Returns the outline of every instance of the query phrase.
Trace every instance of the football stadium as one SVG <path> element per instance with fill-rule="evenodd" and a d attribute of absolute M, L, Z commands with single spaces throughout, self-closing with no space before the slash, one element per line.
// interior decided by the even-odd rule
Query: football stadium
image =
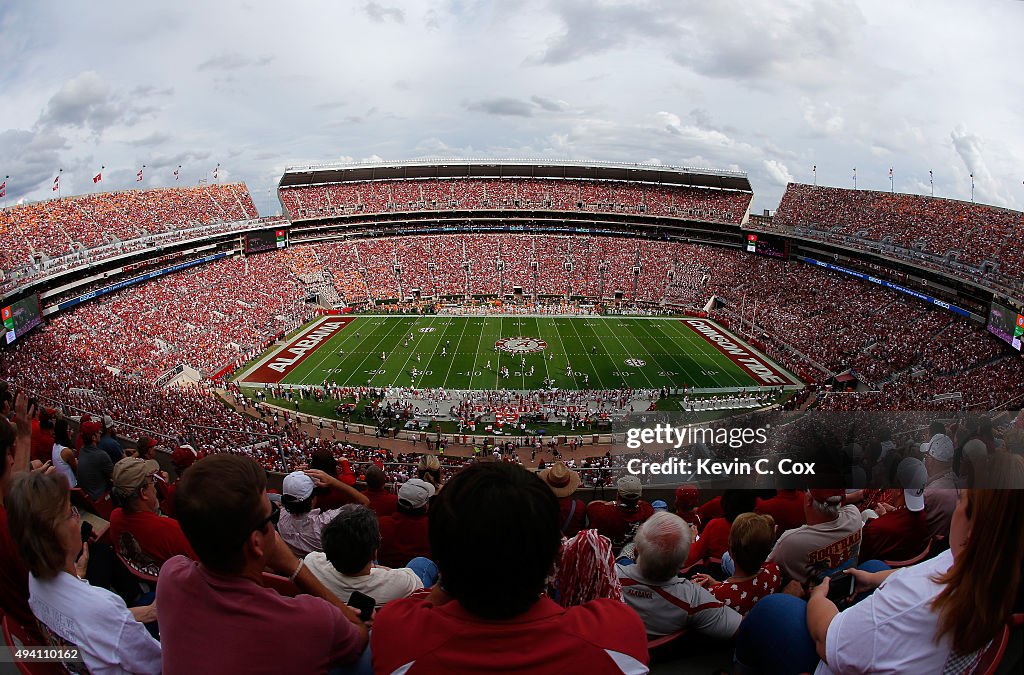
<path fill-rule="evenodd" d="M 769 178 L 743 145 L 726 144 L 736 156 L 708 169 L 603 144 L 538 160 L 446 151 L 437 159 L 382 135 L 373 142 L 410 159 L 327 159 L 251 126 L 242 112 L 232 123 L 208 121 L 208 132 L 267 138 L 266 167 L 229 169 L 206 154 L 154 155 L 142 163 L 40 172 L 34 183 L 0 165 L 0 306 L 5 331 L 0 349 L 0 607 L 4 672 L 37 673 L 647 673 L 1019 673 L 1024 646 L 1024 213 L 1008 190 L 974 191 L 992 172 L 970 169 L 970 194 L 935 194 L 935 178 L 883 185 L 818 183 L 818 170 Z M 92 70 L 50 98 L 21 151 L 56 159 L 62 147 L 115 148 L 117 106 L 132 110 L 122 129 L 149 124 L 150 109 L 97 88 Z M 568 105 L 536 95 L 525 109 L 504 98 L 462 105 L 467 129 L 478 113 L 540 124 L 539 117 L 573 113 Z M 232 52 L 199 63 L 199 74 L 273 69 L 277 59 Z M 360 13 L 369 30 L 402 30 L 409 10 L 370 3 Z M 373 109 L 344 126 L 379 117 L 410 131 L 417 123 Z M 953 150 L 981 161 L 979 146 L 954 130 Z M 234 97 L 235 76 L 216 75 L 217 96 Z M 203 178 L 186 179 L 190 159 L 211 164 Z M 179 96 L 138 88 L 138 101 Z M 88 113 L 76 127 L 70 111 L 82 100 Z M 326 119 L 347 102 L 314 107 Z M 676 117 L 666 134 L 689 138 Z M 578 159 L 602 148 L 611 160 Z"/>

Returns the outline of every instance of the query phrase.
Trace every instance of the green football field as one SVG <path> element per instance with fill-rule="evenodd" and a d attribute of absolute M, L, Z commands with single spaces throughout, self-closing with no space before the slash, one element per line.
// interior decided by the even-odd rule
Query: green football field
<path fill-rule="evenodd" d="M 305 346 L 300 360 L 272 372 L 268 368 L 275 357 L 283 360 L 297 343 L 300 347 L 312 332 L 308 329 L 239 378 L 245 383 L 321 384 L 326 380 L 341 386 L 363 385 L 472 390 L 495 389 L 531 390 L 543 388 L 545 378 L 553 379 L 553 386 L 566 389 L 661 388 L 742 389 L 768 384 L 738 362 L 721 352 L 711 341 L 678 318 L 587 317 L 561 318 L 542 317 L 358 316 L 334 319 L 346 323 L 313 347 Z M 789 384 L 797 383 L 793 377 L 761 355 L 752 355 Z M 508 368 L 508 377 L 501 374 L 502 367 Z M 736 340 L 729 332 L 721 332 L 731 340 Z"/>

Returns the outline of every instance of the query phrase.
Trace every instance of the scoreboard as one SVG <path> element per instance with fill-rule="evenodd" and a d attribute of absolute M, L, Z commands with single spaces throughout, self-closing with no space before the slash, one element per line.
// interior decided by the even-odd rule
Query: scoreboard
<path fill-rule="evenodd" d="M 39 296 L 38 292 L 30 295 L 0 309 L 0 317 L 3 323 L 5 335 L 5 344 L 10 344 L 36 327 L 42 324 L 42 317 Z"/>
<path fill-rule="evenodd" d="M 1016 351 L 1021 352 L 1024 344 L 1024 301 L 1016 300 L 1000 296 L 995 296 L 992 301 L 986 327 L 988 331 L 1011 346 Z"/>
<path fill-rule="evenodd" d="M 285 229 L 281 228 L 264 230 L 245 233 L 245 253 L 248 254 L 273 250 L 287 246 L 287 233 Z"/>
<path fill-rule="evenodd" d="M 790 244 L 788 240 L 775 236 L 762 233 L 748 232 L 746 235 L 746 252 L 789 260 L 790 252 Z"/>

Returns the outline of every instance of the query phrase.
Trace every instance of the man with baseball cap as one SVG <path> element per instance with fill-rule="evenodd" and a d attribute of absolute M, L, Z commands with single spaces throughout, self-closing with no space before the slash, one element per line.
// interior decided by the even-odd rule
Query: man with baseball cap
<path fill-rule="evenodd" d="M 121 540 L 124 534 L 130 535 L 137 543 L 142 553 L 159 565 L 174 555 L 184 555 L 192 559 L 198 559 L 176 520 L 158 514 L 159 502 L 155 485 L 159 466 L 156 461 L 137 458 L 124 458 L 114 465 L 112 478 L 113 482 L 112 494 L 121 506 L 113 511 L 110 518 L 110 532 L 115 548 L 125 553 L 130 553 L 129 542 Z"/>
<path fill-rule="evenodd" d="M 966 487 L 962 480 L 953 470 L 955 448 L 952 440 L 944 434 L 935 434 L 928 443 L 921 444 L 921 451 L 924 455 L 924 463 L 928 476 L 924 491 L 925 513 L 929 536 L 948 538 L 952 516 L 957 504 L 960 489 Z"/>
<path fill-rule="evenodd" d="M 435 488 L 432 484 L 416 477 L 407 481 L 399 488 L 397 510 L 393 515 L 379 518 L 381 544 L 378 553 L 378 563 L 392 568 L 405 567 L 413 558 L 420 557 L 431 558 L 431 553 L 428 532 L 428 522 L 427 513 L 429 500 L 435 495 Z"/>
<path fill-rule="evenodd" d="M 928 475 L 923 463 L 916 458 L 906 457 L 897 465 L 897 482 L 902 489 L 902 499 L 893 504 L 894 508 L 875 518 L 868 520 L 862 531 L 861 561 L 874 560 L 909 560 L 923 551 L 928 540 L 924 493 Z"/>
<path fill-rule="evenodd" d="M 108 415 L 102 416 L 102 435 L 97 445 L 111 457 L 112 462 L 116 462 L 124 457 L 124 450 L 120 444 L 113 435 L 115 424 L 112 418 Z"/>
<path fill-rule="evenodd" d="M 806 491 L 803 496 L 804 512 L 806 524 L 786 531 L 780 536 L 768 559 L 778 565 L 788 580 L 795 581 L 806 587 L 807 583 L 832 574 L 839 570 L 855 566 L 860 552 L 862 520 L 859 510 L 853 505 L 842 505 L 845 489 L 814 488 Z"/>
<path fill-rule="evenodd" d="M 78 434 L 83 443 L 78 460 L 78 484 L 94 502 L 103 498 L 109 492 L 114 463 L 110 456 L 98 446 L 102 428 L 98 421 L 91 420 L 81 423 Z"/>
<path fill-rule="evenodd" d="M 586 510 L 590 525 L 612 541 L 614 551 L 617 555 L 624 546 L 632 540 L 637 528 L 654 513 L 653 507 L 647 502 L 641 499 L 642 487 L 638 476 L 627 474 L 617 480 L 617 498 L 613 501 L 592 501 Z"/>
<path fill-rule="evenodd" d="M 337 514 L 337 509 L 327 510 L 318 507 L 319 497 L 316 492 L 316 487 L 329 487 L 347 494 L 351 501 L 364 505 L 368 504 L 369 500 L 355 489 L 323 471 L 315 469 L 309 469 L 304 471 L 294 471 L 285 477 L 282 488 L 282 504 L 284 508 L 278 523 L 278 530 L 282 539 L 299 556 L 304 556 L 313 551 L 322 551 L 321 533 L 323 529 Z"/>
<path fill-rule="evenodd" d="M 538 475 L 552 491 L 558 500 L 560 508 L 560 527 L 563 534 L 568 537 L 573 537 L 586 527 L 586 506 L 582 500 L 574 498 L 573 495 L 581 483 L 581 477 L 577 472 L 570 470 L 563 461 L 558 461 L 551 467 L 540 471 Z"/>

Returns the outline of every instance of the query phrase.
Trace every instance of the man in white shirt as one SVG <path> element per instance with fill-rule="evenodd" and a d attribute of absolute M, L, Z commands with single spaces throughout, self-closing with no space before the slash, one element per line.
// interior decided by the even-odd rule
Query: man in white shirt
<path fill-rule="evenodd" d="M 422 588 L 431 586 L 437 581 L 437 566 L 427 558 L 419 557 L 412 559 L 406 567 L 393 569 L 373 563 L 381 541 L 377 518 L 374 512 L 365 506 L 350 504 L 337 509 L 336 515 L 320 534 L 324 552 L 310 552 L 305 559 L 305 564 L 321 582 L 344 602 L 348 602 L 352 592 L 357 591 L 373 598 L 379 607 L 393 600 L 403 598 Z"/>

